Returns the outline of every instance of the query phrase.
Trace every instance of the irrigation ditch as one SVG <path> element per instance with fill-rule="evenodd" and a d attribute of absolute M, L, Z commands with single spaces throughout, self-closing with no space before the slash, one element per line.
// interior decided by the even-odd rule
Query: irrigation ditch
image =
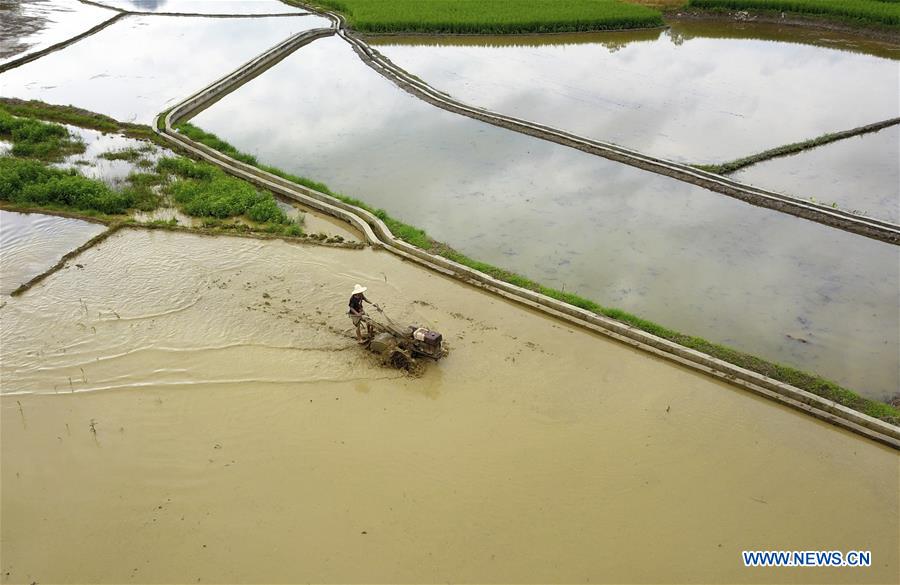
<path fill-rule="evenodd" d="M 395 236 L 385 222 L 373 213 L 317 190 L 299 184 L 233 158 L 177 132 L 173 126 L 203 109 L 281 60 L 297 48 L 318 38 L 340 33 L 340 18 L 328 13 L 335 24 L 334 28 L 306 31 L 292 37 L 253 59 L 159 115 L 154 125 L 154 131 L 171 144 L 195 157 L 216 165 L 228 173 L 348 223 L 362 233 L 367 243 L 431 270 L 496 294 L 515 302 L 678 364 L 709 375 L 873 440 L 900 450 L 900 428 L 802 389 L 657 336 L 627 324 L 494 277 L 486 273 L 416 247 Z"/>

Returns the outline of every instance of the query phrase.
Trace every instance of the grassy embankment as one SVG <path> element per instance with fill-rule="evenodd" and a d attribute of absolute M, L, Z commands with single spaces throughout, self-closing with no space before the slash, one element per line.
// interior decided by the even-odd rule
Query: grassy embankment
<path fill-rule="evenodd" d="M 375 209 L 361 201 L 333 191 L 324 184 L 291 174 L 270 166 L 260 164 L 255 157 L 242 153 L 225 141 L 190 124 L 185 123 L 177 126 L 178 130 L 190 138 L 244 162 L 298 184 L 327 194 L 347 203 L 369 211 L 384 221 L 394 235 L 411 244 L 507 282 L 545 295 L 589 311 L 612 318 L 652 334 L 792 385 L 893 424 L 900 424 L 900 409 L 887 404 L 867 399 L 827 379 L 783 365 L 773 363 L 758 357 L 694 336 L 683 334 L 615 308 L 605 307 L 593 301 L 571 293 L 547 287 L 515 273 L 470 258 L 442 243 L 434 240 L 424 231 L 392 218 L 383 209 Z"/>
<path fill-rule="evenodd" d="M 204 229 L 235 230 L 298 237 L 303 235 L 300 225 L 291 219 L 278 207 L 272 194 L 255 188 L 248 183 L 229 176 L 215 166 L 176 156 L 163 158 L 153 165 L 141 157 L 153 146 L 126 149 L 102 154 L 102 158 L 144 163 L 145 172 L 133 171 L 122 188 L 112 188 L 103 182 L 85 177 L 75 169 L 59 169 L 50 165 L 71 155 L 84 152 L 85 146 L 64 127 L 54 123 L 11 114 L 5 104 L 0 104 L 0 138 L 13 144 L 8 155 L 0 157 L 0 200 L 13 208 L 75 212 L 113 222 L 129 221 L 128 214 L 134 210 L 149 211 L 170 203 L 189 216 L 200 218 Z M 123 131 L 114 120 L 73 110 L 67 115 L 65 108 L 51 107 L 46 110 L 54 120 L 75 125 L 79 123 L 106 131 Z M 17 113 L 42 114 L 42 105 L 30 103 L 25 107 L 16 108 Z M 133 128 L 131 134 L 146 135 L 150 128 Z"/>
<path fill-rule="evenodd" d="M 823 17 L 853 24 L 868 25 L 882 25 L 890 27 L 900 27 L 900 0 L 690 0 L 687 7 L 708 10 L 739 10 L 787 13 L 795 15 Z"/>
<path fill-rule="evenodd" d="M 373 33 L 412 32 L 466 34 L 531 33 L 589 31 L 657 27 L 663 25 L 661 13 L 651 8 L 618 0 L 312 0 L 309 4 L 322 8 L 339 11 L 346 16 L 350 26 L 356 30 Z"/>

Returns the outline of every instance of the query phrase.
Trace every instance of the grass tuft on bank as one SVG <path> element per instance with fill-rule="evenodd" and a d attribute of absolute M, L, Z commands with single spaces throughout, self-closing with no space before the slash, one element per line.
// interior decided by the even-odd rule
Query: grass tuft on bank
<path fill-rule="evenodd" d="M 58 161 L 68 155 L 84 152 L 85 146 L 81 141 L 71 135 L 66 128 L 57 124 L 43 122 L 39 120 L 14 116 L 0 105 L 0 140 L 9 141 L 12 145 L 10 152 L 14 157 L 31 158 L 47 161 Z"/>
<path fill-rule="evenodd" d="M 264 230 L 270 233 L 280 233 L 291 236 L 300 236 L 303 229 L 280 209 L 271 193 L 258 190 L 247 182 L 231 177 L 213 165 L 180 157 L 162 158 L 157 165 L 157 172 L 164 176 L 172 176 L 178 179 L 167 184 L 165 190 L 179 207 L 190 216 L 220 220 L 244 216 L 255 223 L 264 224 Z"/>
<path fill-rule="evenodd" d="M 663 25 L 661 13 L 651 8 L 618 0 L 316 0 L 310 3 L 320 7 L 341 12 L 346 16 L 351 27 L 357 30 L 372 33 L 413 32 L 463 34 L 536 33 L 590 31 L 658 27 Z"/>
<path fill-rule="evenodd" d="M 77 173 L 74 169 L 62 170 L 49 167 L 41 161 L 4 156 L 0 158 L 0 201 L 5 201 L 24 206 L 43 206 L 53 209 L 59 208 L 107 214 L 121 214 L 135 206 L 134 194 L 126 190 L 120 192 L 112 190 L 103 182 L 87 178 Z"/>
<path fill-rule="evenodd" d="M 871 400 L 820 376 L 766 360 L 702 338 L 678 332 L 619 309 L 603 306 L 596 302 L 573 293 L 547 287 L 516 273 L 470 258 L 447 245 L 431 238 L 425 231 L 393 218 L 383 209 L 374 208 L 359 200 L 331 190 L 327 185 L 260 163 L 248 155 L 244 161 L 260 169 L 302 186 L 324 193 L 351 205 L 368 211 L 383 221 L 395 236 L 410 244 L 506 282 L 550 297 L 591 312 L 611 318 L 685 347 L 699 351 L 727 362 L 789 384 L 889 423 L 900 425 L 900 410 L 888 404 Z M 213 134 L 197 129 L 196 136 L 203 136 L 199 142 L 225 153 L 240 152 L 233 146 Z M 214 144 L 224 148 L 215 148 Z"/>
<path fill-rule="evenodd" d="M 748 10 L 787 12 L 795 14 L 835 18 L 855 24 L 877 24 L 900 28 L 900 2 L 896 0 L 690 0 L 689 7 L 703 9 Z"/>

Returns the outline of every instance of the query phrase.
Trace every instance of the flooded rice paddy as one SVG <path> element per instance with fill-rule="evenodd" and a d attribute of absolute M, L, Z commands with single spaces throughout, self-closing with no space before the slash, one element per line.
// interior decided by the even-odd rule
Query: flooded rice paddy
<path fill-rule="evenodd" d="M 814 197 L 816 201 L 827 204 L 836 204 L 839 208 L 856 211 L 877 218 L 900 223 L 900 126 L 894 126 L 877 132 L 840 141 L 787 157 L 778 158 L 751 166 L 734 173 L 731 177 L 743 182 L 803 198 Z"/>
<path fill-rule="evenodd" d="M 77 248 L 106 229 L 104 225 L 73 219 L 37 214 L 25 214 L 0 210 L 0 303 L 5 303 L 10 293 L 23 284 L 45 271 L 58 262 L 63 255 Z"/>
<path fill-rule="evenodd" d="M 162 16 L 128 16 L 96 34 L 33 62 L 2 74 L 0 78 L 0 92 L 3 96 L 73 105 L 109 115 L 121 121 L 150 124 L 158 113 L 292 35 L 310 29 L 329 26 L 329 20 L 315 16 L 238 19 L 193 18 Z"/>
<path fill-rule="evenodd" d="M 769 26 L 713 25 L 706 23 L 676 23 L 668 30 L 561 36 L 557 43 L 551 37 L 482 38 L 407 38 L 385 37 L 372 39 L 376 49 L 409 72 L 461 101 L 673 160 L 691 163 L 720 163 L 793 142 L 900 116 L 897 88 L 900 83 L 899 50 L 890 51 L 863 39 L 816 31 L 814 40 L 795 30 Z"/>
<path fill-rule="evenodd" d="M 224 14 L 242 14 L 246 15 L 261 14 L 304 13 L 309 12 L 276 0 L 100 0 L 100 4 L 132 12 L 195 14 L 207 14 L 211 15 Z"/>
<path fill-rule="evenodd" d="M 379 252 L 330 249 L 266 241 L 125 230 L 79 256 L 76 262 L 0 309 L 2 366 L 2 573 L 4 582 L 229 582 L 254 581 L 497 582 L 890 582 L 898 571 L 898 453 L 726 385 L 561 323 Z M 451 340 L 451 355 L 416 380 L 382 368 L 354 344 L 344 312 L 347 292 L 358 281 L 396 319 L 428 324 Z M 746 569 L 739 551 L 756 548 L 872 550 L 872 569 Z"/>
<path fill-rule="evenodd" d="M 116 15 L 114 11 L 82 3 L 77 0 L 4 0 L 0 5 L 0 65 L 56 44 L 83 33 Z"/>
<path fill-rule="evenodd" d="M 171 151 L 157 146 L 144 140 L 135 139 L 116 133 L 105 133 L 95 130 L 69 125 L 65 125 L 71 136 L 75 137 L 85 145 L 84 152 L 67 156 L 62 162 L 52 165 L 61 168 L 74 168 L 81 174 L 90 178 L 101 180 L 113 188 L 123 188 L 128 176 L 133 173 L 146 172 L 154 167 L 161 158 L 174 155 Z"/>
<path fill-rule="evenodd" d="M 193 122 L 275 166 L 328 183 L 332 188 L 375 205 L 477 259 L 525 274 L 539 282 L 583 295 L 677 329 L 825 375 L 879 400 L 890 397 L 900 386 L 900 309 L 896 300 L 900 278 L 900 252 L 896 247 L 743 203 L 694 186 L 444 112 L 410 96 L 364 65 L 341 39 L 328 37 L 308 45 L 197 116 Z"/>

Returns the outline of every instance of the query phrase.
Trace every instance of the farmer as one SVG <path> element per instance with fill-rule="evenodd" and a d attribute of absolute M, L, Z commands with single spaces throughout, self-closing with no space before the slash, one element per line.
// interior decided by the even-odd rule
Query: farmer
<path fill-rule="evenodd" d="M 365 339 L 370 338 L 373 332 L 371 324 L 366 322 L 367 331 L 367 335 L 364 339 L 361 333 L 361 325 L 363 316 L 366 314 L 363 307 L 363 303 L 373 304 L 365 297 L 364 292 L 368 289 L 356 283 L 349 301 L 349 309 L 348 314 L 355 327 L 357 337 L 360 344 L 365 343 Z"/>

